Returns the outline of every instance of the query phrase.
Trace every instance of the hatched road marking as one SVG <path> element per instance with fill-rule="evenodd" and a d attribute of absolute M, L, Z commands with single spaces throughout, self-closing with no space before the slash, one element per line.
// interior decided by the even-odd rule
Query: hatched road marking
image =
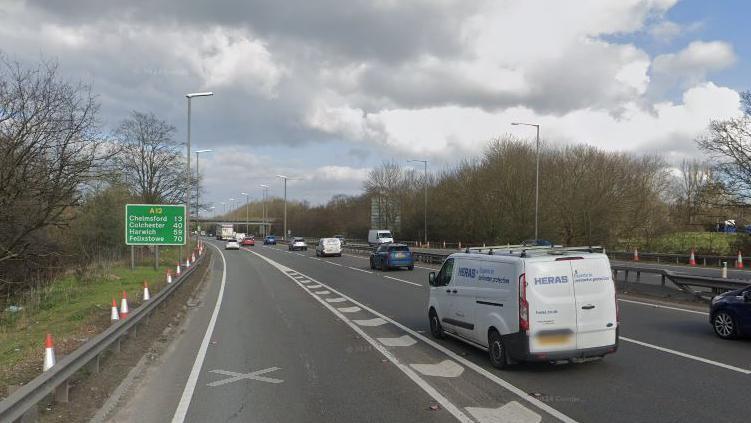
<path fill-rule="evenodd" d="M 484 423 L 538 423 L 542 419 L 540 415 L 532 411 L 515 401 L 512 401 L 498 408 L 490 408 L 466 407 L 467 412 L 479 422 Z"/>
<path fill-rule="evenodd" d="M 336 298 L 332 298 L 326 299 L 326 302 L 331 303 L 336 303 L 343 302 L 347 301 L 347 299 L 340 297 Z"/>
<path fill-rule="evenodd" d="M 351 320 L 355 323 L 360 326 L 369 327 L 375 327 L 380 326 L 387 323 L 386 321 L 380 318 L 377 317 L 372 319 L 358 320 Z"/>
<path fill-rule="evenodd" d="M 356 306 L 352 306 L 354 307 L 346 307 L 338 308 L 339 311 L 345 313 L 354 313 L 362 310 L 358 307 Z"/>
<path fill-rule="evenodd" d="M 380 342 L 385 345 L 391 347 L 404 347 L 411 346 L 417 343 L 415 339 L 408 335 L 402 335 L 404 336 L 393 338 L 375 338 Z"/>
<path fill-rule="evenodd" d="M 452 378 L 460 376 L 463 372 L 464 368 L 452 360 L 445 360 L 436 364 L 410 364 L 411 367 L 422 374 L 427 376 L 442 377 L 448 377 Z"/>

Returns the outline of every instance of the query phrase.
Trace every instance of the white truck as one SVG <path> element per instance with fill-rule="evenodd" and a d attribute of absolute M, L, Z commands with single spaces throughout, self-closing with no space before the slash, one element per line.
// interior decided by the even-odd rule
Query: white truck
<path fill-rule="evenodd" d="M 486 249 L 482 252 L 458 253 L 449 256 L 438 273 L 430 272 L 429 277 L 430 289 L 428 311 L 431 334 L 438 338 L 446 334 L 489 351 L 491 364 L 499 369 L 518 361 L 572 361 L 603 356 L 617 351 L 619 319 L 612 271 L 606 255 L 585 250 L 545 247 L 520 248 L 503 250 L 499 247 L 496 251 Z"/>
<path fill-rule="evenodd" d="M 368 244 L 372 246 L 380 245 L 386 243 L 393 243 L 394 241 L 392 234 L 389 230 L 379 229 L 370 229 L 368 235 Z"/>
<path fill-rule="evenodd" d="M 234 229 L 232 224 L 222 224 L 217 232 L 217 236 L 221 236 L 220 240 L 233 240 L 235 239 L 234 234 Z"/>

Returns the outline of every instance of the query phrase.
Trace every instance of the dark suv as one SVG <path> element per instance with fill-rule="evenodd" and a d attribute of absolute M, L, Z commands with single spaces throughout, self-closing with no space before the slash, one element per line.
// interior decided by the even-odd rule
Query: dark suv
<path fill-rule="evenodd" d="M 717 296 L 712 299 L 710 311 L 710 322 L 716 334 L 720 337 L 726 339 L 736 338 L 742 336 L 751 336 L 751 286 L 727 292 Z"/>

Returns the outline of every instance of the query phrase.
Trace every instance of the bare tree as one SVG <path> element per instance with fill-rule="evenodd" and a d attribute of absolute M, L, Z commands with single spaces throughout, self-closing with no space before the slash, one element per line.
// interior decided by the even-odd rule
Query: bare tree
<path fill-rule="evenodd" d="M 120 149 L 114 160 L 115 168 L 122 172 L 125 182 L 133 188 L 134 194 L 146 203 L 172 202 L 177 203 L 183 203 L 186 184 L 185 165 L 178 145 L 173 138 L 175 127 L 157 117 L 152 113 L 145 113 L 133 111 L 130 116 L 122 121 L 116 133 L 116 139 Z"/>
<path fill-rule="evenodd" d="M 705 163 L 698 160 L 683 160 L 681 164 L 681 171 L 679 199 L 684 205 L 686 214 L 687 222 L 690 225 L 694 224 L 695 217 L 701 207 L 702 195 L 711 180 L 710 167 Z"/>
<path fill-rule="evenodd" d="M 712 159 L 719 180 L 723 185 L 726 191 L 731 194 L 737 202 L 746 203 L 751 199 L 751 116 L 745 114 L 744 116 L 721 121 L 712 121 L 709 126 L 708 133 L 698 138 L 697 143 L 700 149 L 709 154 Z"/>
<path fill-rule="evenodd" d="M 57 63 L 44 61 L 35 67 L 25 67 L 0 55 L 0 263 L 10 259 L 18 261 L 39 253 L 39 243 L 31 240 L 46 228 L 65 226 L 70 217 L 66 210 L 79 203 L 82 186 L 103 161 L 103 143 L 99 135 L 96 117 L 98 106 L 87 85 L 68 83 L 59 77 Z"/>

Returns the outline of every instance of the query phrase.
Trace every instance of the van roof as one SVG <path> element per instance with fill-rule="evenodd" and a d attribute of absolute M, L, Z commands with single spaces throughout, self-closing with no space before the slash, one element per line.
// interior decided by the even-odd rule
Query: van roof
<path fill-rule="evenodd" d="M 467 250 L 467 252 L 451 254 L 451 257 L 462 257 L 481 258 L 491 261 L 510 261 L 508 259 L 512 259 L 511 261 L 540 261 L 544 262 L 549 261 L 564 260 L 579 257 L 584 259 L 606 257 L 602 252 L 602 247 L 571 247 L 567 248 L 535 247 L 520 248 L 492 247 L 481 249 Z"/>

